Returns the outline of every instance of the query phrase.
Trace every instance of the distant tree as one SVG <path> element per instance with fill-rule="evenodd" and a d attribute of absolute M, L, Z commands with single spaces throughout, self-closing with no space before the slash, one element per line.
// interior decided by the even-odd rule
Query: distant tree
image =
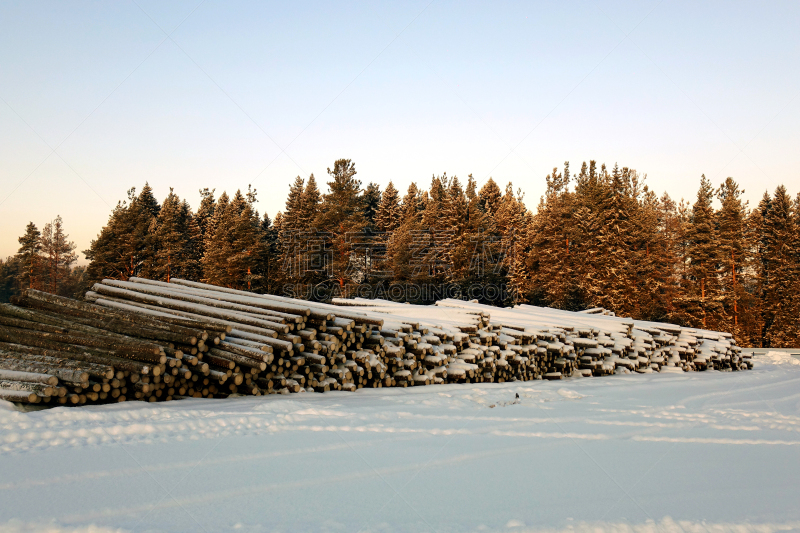
<path fill-rule="evenodd" d="M 721 209 L 716 213 L 718 236 L 718 248 L 720 260 L 720 269 L 721 299 L 723 307 L 723 315 L 722 327 L 730 331 L 740 344 L 749 344 L 752 340 L 748 331 L 740 319 L 742 312 L 747 317 L 749 308 L 753 308 L 753 301 L 747 289 L 751 284 L 748 266 L 751 260 L 746 224 L 747 216 L 746 204 L 741 198 L 745 191 L 729 176 L 717 191 L 717 196 L 721 203 Z"/>
<path fill-rule="evenodd" d="M 337 284 L 340 289 L 353 280 L 353 276 L 357 274 L 352 265 L 353 252 L 350 241 L 352 234 L 362 232 L 367 224 L 364 215 L 364 201 L 361 192 L 361 182 L 355 178 L 356 173 L 355 164 L 348 158 L 335 161 L 333 169 L 327 168 L 331 180 L 327 183 L 329 191 L 325 196 L 314 226 L 325 231 L 328 235 L 326 242 L 325 271 L 329 279 Z"/>
<path fill-rule="evenodd" d="M 44 226 L 41 237 L 41 251 L 45 261 L 45 279 L 43 285 L 44 289 L 54 294 L 60 294 L 61 288 L 69 276 L 71 266 L 77 259 L 74 243 L 68 240 L 68 236 L 64 231 L 62 218 L 58 216 L 52 221 Z"/>
<path fill-rule="evenodd" d="M 108 222 L 96 239 L 91 242 L 89 249 L 82 253 L 91 261 L 86 271 L 90 280 L 98 281 L 104 278 L 110 278 L 126 280 L 133 276 L 154 276 L 153 268 L 155 249 L 152 232 L 160 207 L 153 196 L 151 188 L 146 183 L 140 194 L 136 195 L 135 187 L 129 190 L 127 202 L 120 202 L 113 211 Z"/>
<path fill-rule="evenodd" d="M 776 190 L 770 202 L 764 206 L 761 241 L 762 241 L 762 267 L 763 345 L 769 347 L 793 347 L 800 338 L 800 307 L 797 296 L 800 286 L 798 258 L 798 229 L 792 201 L 785 188 L 782 184 Z"/>
<path fill-rule="evenodd" d="M 298 217 L 298 225 L 297 229 L 304 231 L 312 230 L 316 219 L 319 214 L 320 206 L 322 200 L 320 192 L 313 174 L 311 174 L 300 197 L 298 205 L 299 212 Z"/>
<path fill-rule="evenodd" d="M 208 225 L 214 214 L 215 204 L 215 199 L 214 197 L 215 189 L 204 188 L 199 190 L 201 197 L 200 205 L 195 216 L 196 222 L 200 232 L 201 238 L 204 238 Z"/>
<path fill-rule="evenodd" d="M 368 227 L 375 228 L 376 216 L 381 200 L 381 193 L 379 185 L 373 182 L 370 182 L 364 191 L 362 200 L 364 205 L 363 214 L 365 220 Z"/>
<path fill-rule="evenodd" d="M 174 192 L 171 187 L 169 194 L 162 204 L 158 215 L 155 219 L 155 225 L 152 230 L 153 242 L 155 249 L 152 271 L 156 278 L 168 282 L 172 277 L 185 278 L 192 278 L 195 273 L 196 268 L 193 263 L 195 259 L 192 248 L 193 235 L 190 229 L 191 213 L 186 210 L 186 206 Z"/>
<path fill-rule="evenodd" d="M 33 222 L 29 222 L 23 235 L 17 239 L 20 245 L 17 256 L 20 270 L 19 275 L 19 284 L 20 288 L 28 288 L 41 289 L 41 273 L 42 261 L 41 252 L 42 248 L 41 233 Z"/>
<path fill-rule="evenodd" d="M 718 245 L 718 236 L 712 202 L 714 191 L 709 181 L 703 175 L 697 197 L 692 207 L 691 216 L 686 229 L 687 247 L 687 275 L 684 280 L 683 295 L 679 300 L 682 314 L 686 322 L 694 327 L 712 328 L 723 319 L 724 312 L 718 274 L 720 267 L 720 257 Z"/>
<path fill-rule="evenodd" d="M 398 228 L 402 220 L 402 210 L 400 204 L 399 192 L 390 181 L 382 194 L 375 216 L 375 225 L 378 230 L 382 232 L 392 232 Z"/>
<path fill-rule="evenodd" d="M 19 282 L 23 269 L 20 264 L 18 256 L 14 256 L 4 259 L 0 259 L 0 303 L 6 303 L 10 301 L 11 297 L 19 294 L 20 290 L 29 287 L 20 287 Z"/>

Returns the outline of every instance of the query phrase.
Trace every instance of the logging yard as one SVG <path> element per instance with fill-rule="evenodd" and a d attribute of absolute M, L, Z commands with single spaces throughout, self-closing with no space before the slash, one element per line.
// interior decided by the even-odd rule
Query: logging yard
<path fill-rule="evenodd" d="M 430 307 L 379 300 L 335 299 L 329 304 L 256 294 L 177 279 L 164 282 L 133 278 L 95 283 L 82 302 L 29 289 L 0 310 L 0 532 L 155 531 L 778 531 L 800 529 L 800 403 L 797 398 L 800 358 L 774 350 L 754 357 L 725 333 L 618 317 L 600 308 L 576 313 L 523 305 L 502 309 L 460 300 L 443 300 Z"/>

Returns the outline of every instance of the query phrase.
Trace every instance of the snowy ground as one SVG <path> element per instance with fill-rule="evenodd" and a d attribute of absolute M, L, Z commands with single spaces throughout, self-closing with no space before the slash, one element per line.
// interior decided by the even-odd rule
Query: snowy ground
<path fill-rule="evenodd" d="M 761 358 L 751 372 L 629 375 L 550 382 L 439 386 L 221 400 L 188 400 L 155 405 L 134 403 L 20 413 L 0 403 L 0 532 L 45 531 L 348 531 L 635 531 L 770 531 L 800 529 L 800 359 L 778 354 Z"/>

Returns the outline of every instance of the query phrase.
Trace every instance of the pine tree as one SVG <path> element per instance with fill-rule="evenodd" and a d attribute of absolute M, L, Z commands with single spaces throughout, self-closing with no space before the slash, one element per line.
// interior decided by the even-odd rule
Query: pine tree
<path fill-rule="evenodd" d="M 44 268 L 45 278 L 42 288 L 53 294 L 61 294 L 62 286 L 69 276 L 71 266 L 77 259 L 74 243 L 68 240 L 68 235 L 64 233 L 62 217 L 58 216 L 52 221 L 44 226 L 41 237 L 41 249 L 45 264 Z"/>
<path fill-rule="evenodd" d="M 18 285 L 22 288 L 26 288 L 41 289 L 41 265 L 42 261 L 41 252 L 42 247 L 41 242 L 41 233 L 33 222 L 29 222 L 26 227 L 25 234 L 18 238 L 20 245 L 17 255 L 20 269 Z"/>

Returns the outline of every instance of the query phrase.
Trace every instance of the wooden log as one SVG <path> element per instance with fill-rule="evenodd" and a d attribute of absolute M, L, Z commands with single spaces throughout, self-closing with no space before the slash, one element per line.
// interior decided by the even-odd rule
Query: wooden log
<path fill-rule="evenodd" d="M 38 301 L 53 306 L 57 306 L 60 312 L 72 312 L 74 316 L 79 316 L 85 318 L 111 319 L 120 322 L 129 322 L 138 326 L 167 331 L 184 336 L 197 336 L 202 330 L 190 322 L 183 320 L 166 317 L 155 318 L 140 314 L 135 314 L 125 310 L 112 310 L 106 307 L 90 304 L 67 298 L 53 295 L 30 289 L 24 293 L 25 298 Z"/>
<path fill-rule="evenodd" d="M 105 279 L 101 284 L 94 285 L 93 290 L 101 294 L 108 293 L 110 289 L 116 289 L 172 300 L 203 305 L 209 307 L 240 312 L 252 315 L 263 316 L 265 320 L 273 321 L 277 324 L 281 320 L 285 320 L 263 308 L 251 305 L 241 304 L 193 294 L 188 292 L 163 289 L 153 285 Z M 297 316 L 292 315 L 293 322 Z"/>
<path fill-rule="evenodd" d="M 34 392 L 6 389 L 0 388 L 0 399 L 13 402 L 30 403 L 39 403 L 40 401 L 39 396 Z"/>
<path fill-rule="evenodd" d="M 216 348 L 220 350 L 237 354 L 253 359 L 257 361 L 262 361 L 269 364 L 273 360 L 273 356 L 271 352 L 267 352 L 258 349 L 232 343 L 226 340 L 220 343 Z"/>
<path fill-rule="evenodd" d="M 221 301 L 238 302 L 247 302 L 243 305 L 256 306 L 265 309 L 273 310 L 300 317 L 315 316 L 322 318 L 329 317 L 331 313 L 319 313 L 305 302 L 292 299 L 283 299 L 269 295 L 263 295 L 195 282 L 175 278 L 171 278 L 169 285 L 174 286 L 176 285 L 193 289 L 196 294 L 203 294 Z"/>
<path fill-rule="evenodd" d="M 139 323 L 120 319 L 118 315 L 100 316 L 95 314 L 69 308 L 62 308 L 56 305 L 32 299 L 20 298 L 19 303 L 27 307 L 32 307 L 44 311 L 52 318 L 56 318 L 58 313 L 62 312 L 66 314 L 58 318 L 67 328 L 92 335 L 99 335 L 117 338 L 129 343 L 145 344 L 139 339 L 146 339 L 151 341 L 182 342 L 189 344 L 195 344 L 204 334 L 203 330 L 192 329 L 166 324 L 161 327 L 151 327 L 144 319 Z"/>
<path fill-rule="evenodd" d="M 4 368 L 0 361 L 0 380 L 5 380 L 38 383 L 54 386 L 58 385 L 58 378 L 54 375 L 42 373 L 38 373 L 23 371 L 9 370 Z"/>
<path fill-rule="evenodd" d="M 93 291 L 104 295 L 165 308 L 172 309 L 224 320 L 228 322 L 240 323 L 280 332 L 289 332 L 289 325 L 257 317 L 249 313 L 239 312 L 234 309 L 220 308 L 200 303 L 156 296 L 125 289 L 99 284 L 95 284 Z"/>
<path fill-rule="evenodd" d="M 64 334 L 68 333 L 68 328 L 61 326 L 53 325 L 5 316 L 0 316 L 0 325 L 23 329 L 46 332 L 51 333 Z"/>
<path fill-rule="evenodd" d="M 209 351 L 210 355 L 215 356 L 222 359 L 226 359 L 235 363 L 241 365 L 256 369 L 260 371 L 266 370 L 268 364 L 262 360 L 260 361 L 253 358 L 228 351 L 215 348 L 211 348 Z"/>
<path fill-rule="evenodd" d="M 227 326 L 219 323 L 199 318 L 183 318 L 167 312 L 147 308 L 108 299 L 93 291 L 89 291 L 86 295 L 87 300 L 91 299 L 97 306 L 110 307 L 136 316 L 136 322 L 139 316 L 158 319 L 158 321 L 185 327 L 191 329 L 201 329 L 199 330 L 221 333 L 229 333 L 232 326 Z M 102 303 L 97 303 L 97 300 L 105 300 L 106 304 L 110 303 L 113 305 L 105 305 Z"/>
<path fill-rule="evenodd" d="M 89 372 L 78 370 L 80 369 L 67 368 L 37 361 L 33 361 L 22 359 L 10 359 L 0 358 L 0 366 L 7 372 L 14 371 L 14 372 L 50 375 L 54 376 L 65 383 L 72 384 L 76 384 L 85 383 L 89 378 Z"/>
<path fill-rule="evenodd" d="M 29 391 L 44 396 L 53 396 L 56 392 L 53 386 L 40 383 L 25 382 L 21 381 L 0 380 L 0 389 L 7 390 Z"/>
<path fill-rule="evenodd" d="M 108 349 L 138 357 L 148 358 L 144 360 L 157 360 L 162 352 L 161 348 L 154 344 L 146 345 L 121 342 L 116 338 L 84 335 L 79 336 L 73 335 L 29 330 L 4 326 L 0 326 L 0 340 L 7 342 L 14 342 L 36 346 L 41 342 L 78 345 Z"/>
<path fill-rule="evenodd" d="M 17 352 L 48 355 L 58 354 L 56 356 L 67 359 L 100 365 L 110 368 L 113 376 L 113 370 L 112 366 L 119 370 L 147 374 L 157 368 L 162 359 L 166 362 L 166 356 L 162 355 L 157 364 L 130 359 L 116 356 L 117 352 L 93 348 L 72 345 L 40 343 L 44 346 L 28 346 L 12 343 L 0 342 L 0 349 L 5 349 Z"/>

